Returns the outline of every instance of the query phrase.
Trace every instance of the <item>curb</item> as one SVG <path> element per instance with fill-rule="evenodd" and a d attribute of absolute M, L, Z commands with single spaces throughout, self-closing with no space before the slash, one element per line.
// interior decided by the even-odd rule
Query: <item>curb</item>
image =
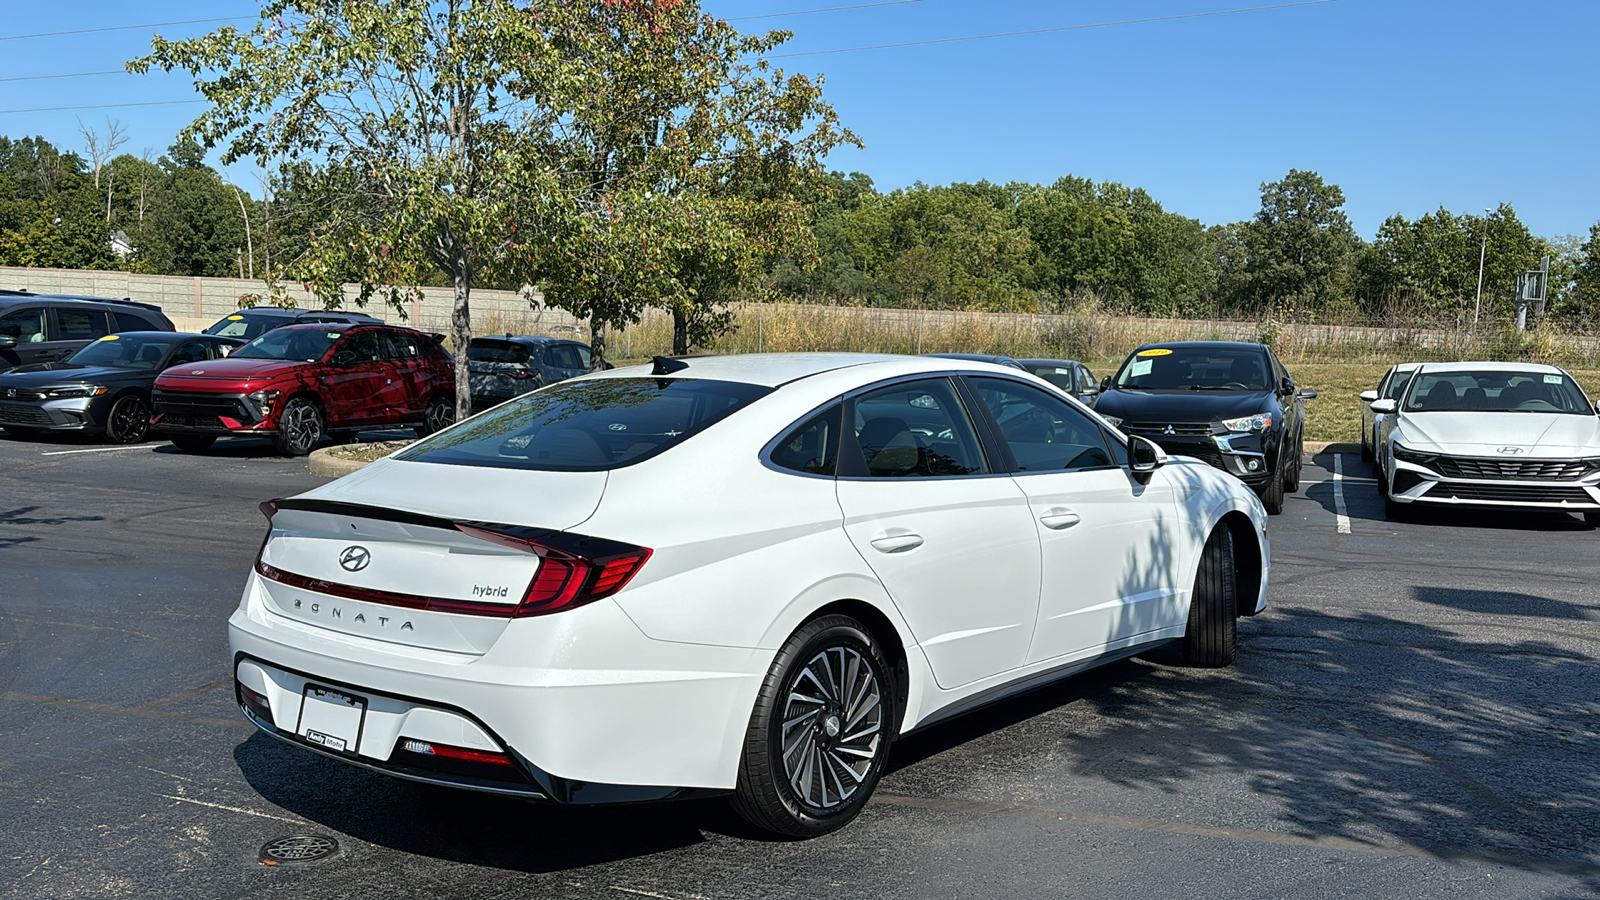
<path fill-rule="evenodd" d="M 350 474 L 369 464 L 361 461 L 342 459 L 332 456 L 333 447 L 326 447 L 314 451 L 308 456 L 307 465 L 311 475 L 317 476 L 335 478 Z"/>
<path fill-rule="evenodd" d="M 1360 453 L 1360 444 L 1353 442 L 1305 442 L 1303 446 L 1307 455 L 1315 456 L 1326 452 L 1341 453 Z"/>

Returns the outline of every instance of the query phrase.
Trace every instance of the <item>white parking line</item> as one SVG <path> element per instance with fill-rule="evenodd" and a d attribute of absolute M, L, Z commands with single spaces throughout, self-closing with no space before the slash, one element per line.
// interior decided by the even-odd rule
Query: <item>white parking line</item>
<path fill-rule="evenodd" d="M 1337 527 L 1337 533 L 1344 534 L 1351 534 L 1351 527 L 1344 496 L 1343 487 L 1342 454 L 1334 454 L 1334 493 Z"/>
<path fill-rule="evenodd" d="M 42 456 L 49 456 L 88 453 L 110 452 L 143 449 L 150 449 L 147 445 L 135 445 L 93 448 L 75 450 L 55 451 L 41 453 Z"/>

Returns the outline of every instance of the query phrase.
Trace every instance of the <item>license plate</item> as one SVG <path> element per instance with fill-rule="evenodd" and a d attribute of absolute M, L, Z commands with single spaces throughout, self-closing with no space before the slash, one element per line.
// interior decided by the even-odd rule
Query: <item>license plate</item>
<path fill-rule="evenodd" d="M 309 742 L 336 752 L 353 752 L 359 743 L 368 699 L 337 690 L 309 684 L 304 689 L 300 719 L 295 732 Z"/>

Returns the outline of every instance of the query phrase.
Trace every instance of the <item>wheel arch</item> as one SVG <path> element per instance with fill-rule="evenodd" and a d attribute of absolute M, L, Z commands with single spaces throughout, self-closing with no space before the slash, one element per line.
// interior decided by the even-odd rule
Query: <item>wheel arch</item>
<path fill-rule="evenodd" d="M 1246 602 L 1238 604 L 1238 616 L 1251 616 L 1260 611 L 1257 604 L 1261 593 L 1264 570 L 1264 549 L 1255 525 L 1243 511 L 1231 510 L 1223 515 L 1213 528 L 1226 528 L 1232 536 L 1234 549 L 1235 586 L 1238 596 Z"/>

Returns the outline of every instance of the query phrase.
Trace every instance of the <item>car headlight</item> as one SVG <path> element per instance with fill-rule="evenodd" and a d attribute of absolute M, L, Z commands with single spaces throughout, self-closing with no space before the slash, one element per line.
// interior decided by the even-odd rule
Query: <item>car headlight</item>
<path fill-rule="evenodd" d="M 1418 465 L 1431 466 L 1437 459 L 1437 454 L 1423 453 L 1396 443 L 1392 446 L 1395 459 Z"/>
<path fill-rule="evenodd" d="M 1254 415 L 1240 418 L 1225 420 L 1221 422 L 1222 426 L 1230 432 L 1241 433 L 1259 433 L 1267 431 L 1272 426 L 1273 418 L 1272 413 L 1259 413 Z"/>
<path fill-rule="evenodd" d="M 1103 414 L 1101 414 L 1101 418 L 1120 429 L 1125 419 L 1119 417 Z"/>
<path fill-rule="evenodd" d="M 257 405 L 263 418 L 267 417 L 274 405 L 281 395 L 281 391 L 273 390 L 260 390 L 247 395 Z"/>
<path fill-rule="evenodd" d="M 98 396 L 107 393 L 110 389 L 104 386 L 88 384 L 82 385 L 71 385 L 45 389 L 44 393 L 45 399 L 65 399 Z"/>

